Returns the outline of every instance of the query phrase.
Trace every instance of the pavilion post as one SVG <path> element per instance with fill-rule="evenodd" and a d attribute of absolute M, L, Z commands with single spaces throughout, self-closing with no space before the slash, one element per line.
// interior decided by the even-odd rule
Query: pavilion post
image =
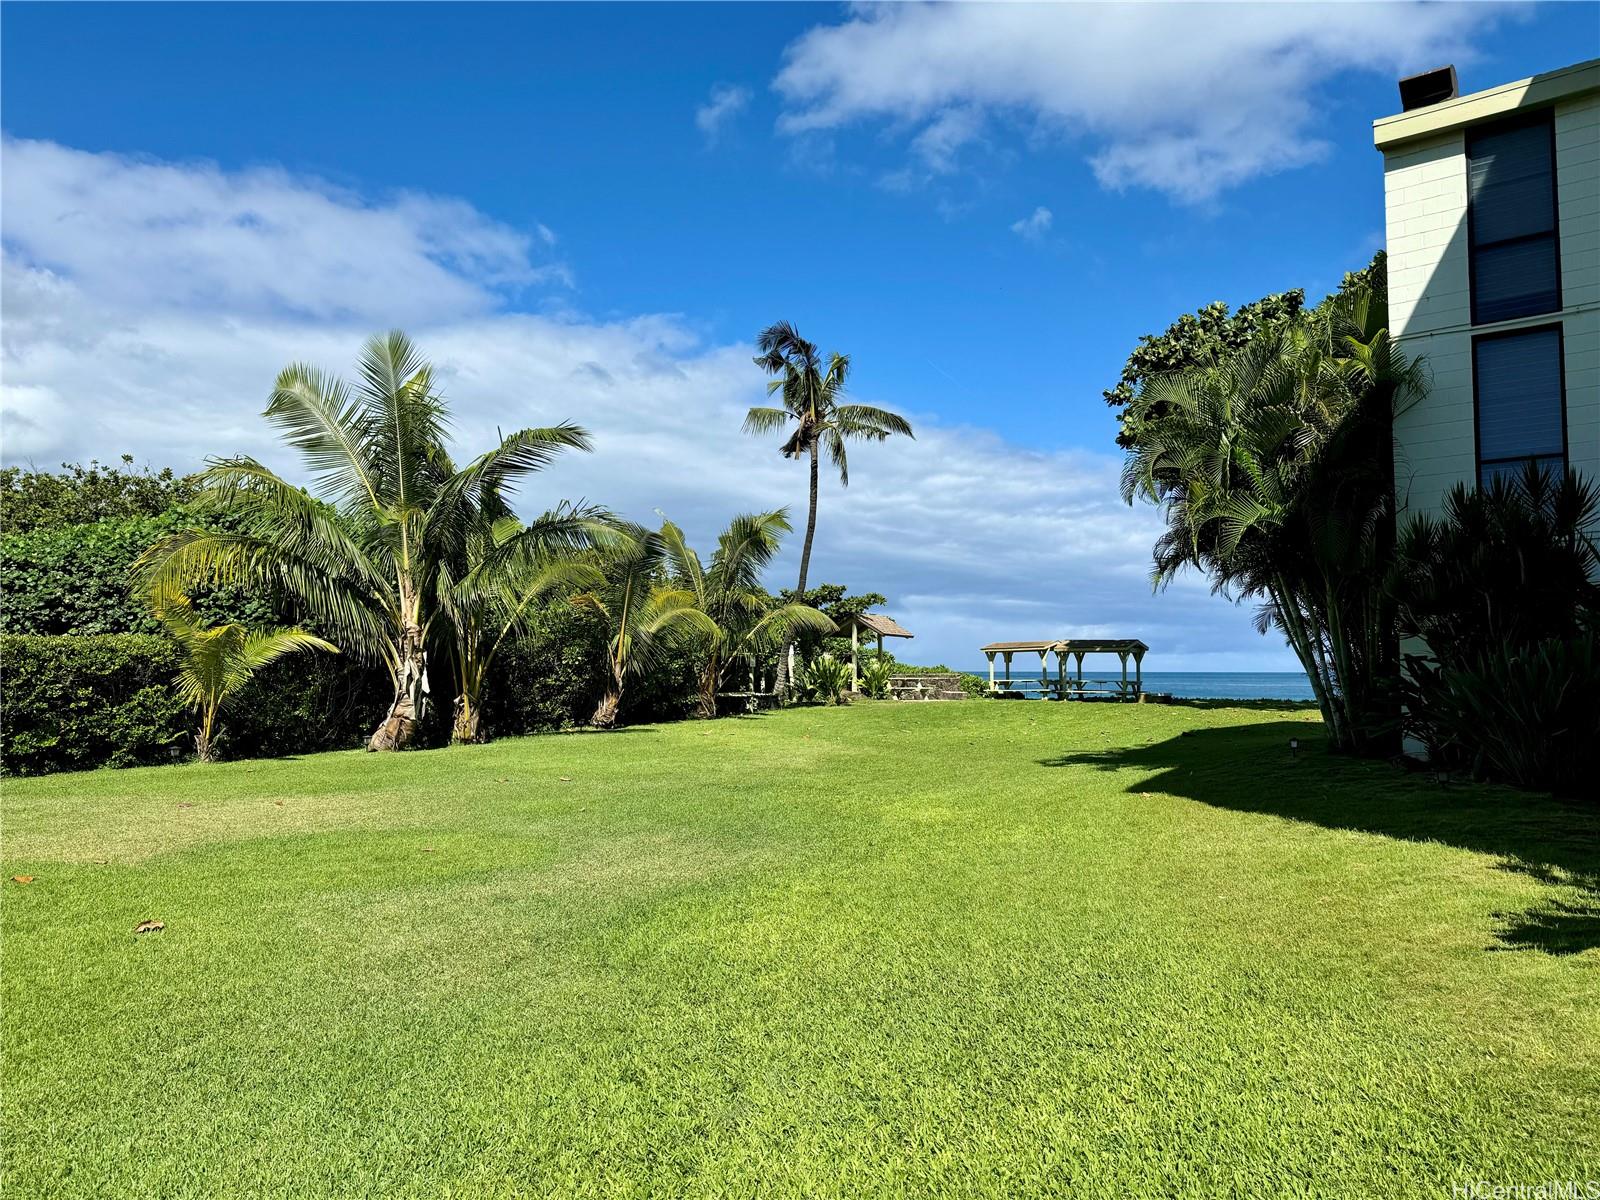
<path fill-rule="evenodd" d="M 880 631 L 877 636 L 876 643 L 876 647 L 878 656 L 881 662 L 884 653 L 883 642 L 883 635 Z"/>
<path fill-rule="evenodd" d="M 1042 695 L 1048 691 L 1048 668 L 1047 664 L 1049 648 L 1039 651 L 1041 662 L 1040 672 L 1041 690 Z"/>
<path fill-rule="evenodd" d="M 851 626 L 851 692 L 858 691 L 858 678 L 859 623 L 852 621 Z"/>
<path fill-rule="evenodd" d="M 1136 693 L 1142 695 L 1142 659 L 1145 652 L 1136 648 L 1134 655 L 1136 671 L 1135 682 L 1135 689 Z"/>
<path fill-rule="evenodd" d="M 1120 697 L 1125 698 L 1128 690 L 1127 667 L 1127 658 L 1128 656 L 1126 651 L 1119 651 L 1118 655 L 1121 666 L 1121 680 L 1119 690 Z"/>
<path fill-rule="evenodd" d="M 1002 651 L 1005 668 L 1005 676 L 1008 688 L 1012 680 L 1012 661 L 1013 655 L 1011 651 Z"/>
<path fill-rule="evenodd" d="M 992 692 L 996 691 L 995 662 L 995 652 L 991 651 L 985 651 L 988 662 L 989 676 L 989 690 Z"/>

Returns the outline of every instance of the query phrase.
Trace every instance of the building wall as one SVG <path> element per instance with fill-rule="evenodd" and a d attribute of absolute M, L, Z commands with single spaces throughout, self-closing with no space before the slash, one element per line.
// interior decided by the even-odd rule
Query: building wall
<path fill-rule="evenodd" d="M 1471 325 L 1467 224 L 1467 168 L 1464 133 L 1458 128 L 1400 145 L 1385 155 L 1385 189 L 1391 325 L 1404 352 L 1424 359 L 1432 382 L 1428 396 L 1396 416 L 1396 482 L 1403 511 L 1437 513 L 1450 487 L 1477 479 L 1472 370 L 1472 335 L 1559 323 L 1563 324 L 1568 462 L 1600 484 L 1600 95 L 1590 93 L 1555 105 L 1556 157 L 1563 307 L 1559 312 L 1476 326 Z"/>

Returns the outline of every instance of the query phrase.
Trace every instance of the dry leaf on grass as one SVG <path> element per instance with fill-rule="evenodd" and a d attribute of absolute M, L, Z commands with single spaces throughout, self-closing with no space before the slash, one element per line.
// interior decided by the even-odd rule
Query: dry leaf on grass
<path fill-rule="evenodd" d="M 284 802 L 280 800 L 274 802 L 276 807 L 277 806 L 281 807 L 284 806 Z"/>
<path fill-rule="evenodd" d="M 436 848 L 429 846 L 431 847 L 423 847 L 421 852 L 428 853 L 434 853 Z"/>
<path fill-rule="evenodd" d="M 136 935 L 145 933 L 162 931 L 165 927 L 164 922 L 159 920 L 145 920 L 135 927 L 134 932 Z"/>
<path fill-rule="evenodd" d="M 564 782 L 574 782 L 573 777 L 565 776 L 559 777 L 559 781 Z"/>
<path fill-rule="evenodd" d="M 33 882 L 36 877 L 31 875 L 14 875 L 12 878 L 13 882 L 24 885 Z"/>
<path fill-rule="evenodd" d="M 189 809 L 193 807 L 193 804 L 189 802 L 181 802 L 176 806 L 180 809 Z"/>

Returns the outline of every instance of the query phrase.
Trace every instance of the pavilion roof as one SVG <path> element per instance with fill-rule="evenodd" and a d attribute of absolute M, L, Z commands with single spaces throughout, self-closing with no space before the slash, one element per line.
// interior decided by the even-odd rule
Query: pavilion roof
<path fill-rule="evenodd" d="M 1147 652 L 1149 647 L 1139 639 L 1066 639 L 1057 643 L 1057 647 L 1060 651 L 1074 653 L 1109 652 L 1113 653 L 1138 651 Z"/>
<path fill-rule="evenodd" d="M 862 613 L 845 619 L 839 623 L 841 629 L 848 630 L 852 624 L 879 636 L 891 637 L 914 638 L 913 634 L 900 625 L 891 617 L 881 614 Z"/>
<path fill-rule="evenodd" d="M 1148 652 L 1148 645 L 1137 639 L 1059 639 L 1061 640 L 1004 642 L 992 643 L 981 648 L 983 653 L 1013 652 L 1100 653 Z"/>

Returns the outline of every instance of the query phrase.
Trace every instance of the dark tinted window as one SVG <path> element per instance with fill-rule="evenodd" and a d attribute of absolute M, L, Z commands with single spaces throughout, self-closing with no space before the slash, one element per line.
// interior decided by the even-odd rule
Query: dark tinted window
<path fill-rule="evenodd" d="M 1468 147 L 1474 323 L 1484 323 L 1554 311 L 1560 307 L 1552 135 L 1549 118 L 1536 123 L 1492 130 L 1469 137 Z"/>
<path fill-rule="evenodd" d="M 1558 329 L 1543 329 L 1521 334 L 1480 338 L 1474 342 L 1474 366 L 1477 403 L 1479 472 L 1481 482 L 1506 471 L 1519 471 L 1530 459 L 1559 470 L 1564 461 L 1561 337 Z"/>

